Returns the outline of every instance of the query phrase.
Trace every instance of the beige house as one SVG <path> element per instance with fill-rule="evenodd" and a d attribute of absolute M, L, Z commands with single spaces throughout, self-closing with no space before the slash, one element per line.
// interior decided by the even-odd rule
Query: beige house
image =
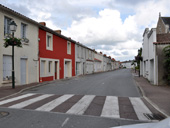
<path fill-rule="evenodd" d="M 38 68 L 39 70 L 38 63 L 38 35 L 38 23 L 14 11 L 0 4 L 0 43 L 0 86 L 11 84 L 11 80 L 12 60 L 12 48 L 10 45 L 8 48 L 4 48 L 3 43 L 7 35 L 11 34 L 9 27 L 10 22 L 13 20 L 17 25 L 17 29 L 15 33 L 14 34 L 15 37 L 23 39 L 22 44 L 22 48 L 15 47 L 14 50 L 14 57 L 15 57 L 14 61 L 15 67 L 14 65 L 15 73 L 15 79 L 16 85 L 22 85 L 31 83 L 38 82 L 39 75 Z"/>

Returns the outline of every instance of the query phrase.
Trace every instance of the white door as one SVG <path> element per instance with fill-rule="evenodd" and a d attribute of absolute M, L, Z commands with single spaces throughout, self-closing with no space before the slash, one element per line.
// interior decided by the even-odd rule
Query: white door
<path fill-rule="evenodd" d="M 12 57 L 7 55 L 4 55 L 3 58 L 3 80 L 7 80 L 11 79 L 12 73 Z"/>
<path fill-rule="evenodd" d="M 65 69 L 64 70 L 65 78 L 68 77 L 68 71 L 67 66 L 68 68 L 67 63 L 66 61 L 65 63 L 65 68 L 64 66 Z"/>
<path fill-rule="evenodd" d="M 20 79 L 21 77 L 21 84 L 26 84 L 27 70 L 26 71 L 27 67 L 27 64 L 26 66 L 27 59 L 23 58 L 21 58 L 21 66 L 20 64 L 21 68 L 20 67 L 21 74 L 20 72 L 21 76 Z"/>

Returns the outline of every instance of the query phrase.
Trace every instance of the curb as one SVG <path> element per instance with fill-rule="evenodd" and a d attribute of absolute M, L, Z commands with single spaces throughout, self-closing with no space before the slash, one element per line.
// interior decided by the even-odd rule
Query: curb
<path fill-rule="evenodd" d="M 46 83 L 42 84 L 44 83 L 40 83 L 34 86 L 30 87 L 28 87 L 23 89 L 18 92 L 12 94 L 4 97 L 2 98 L 0 98 L 0 100 L 6 99 L 7 98 L 18 94 L 23 92 L 24 91 L 34 88 L 48 84 L 49 83 Z"/>
<path fill-rule="evenodd" d="M 141 87 L 139 86 L 138 82 L 135 81 L 135 82 L 137 85 L 141 93 L 143 98 L 151 105 L 158 111 L 166 117 L 170 117 L 164 112 L 162 111 L 164 110 L 162 110 L 154 103 L 148 98 L 146 97 L 145 93 Z"/>

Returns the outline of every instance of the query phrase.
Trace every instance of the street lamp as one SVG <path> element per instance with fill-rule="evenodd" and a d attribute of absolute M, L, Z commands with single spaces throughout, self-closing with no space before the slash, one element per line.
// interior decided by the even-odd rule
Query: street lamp
<path fill-rule="evenodd" d="M 14 64 L 14 42 L 12 42 L 12 87 L 14 90 L 15 86 L 15 77 Z M 12 38 L 14 38 L 14 32 L 16 31 L 17 27 L 16 23 L 13 21 L 11 21 L 10 25 L 9 23 L 10 29 L 10 30 L 12 33 Z"/>

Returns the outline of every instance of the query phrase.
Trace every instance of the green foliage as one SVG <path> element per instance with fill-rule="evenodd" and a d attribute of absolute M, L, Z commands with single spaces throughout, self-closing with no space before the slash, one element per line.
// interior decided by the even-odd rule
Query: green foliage
<path fill-rule="evenodd" d="M 137 67 L 139 68 L 140 66 L 140 61 L 142 61 L 143 60 L 142 55 L 142 48 L 141 48 L 139 49 L 138 50 L 138 54 L 139 55 L 135 56 L 135 59 L 137 63 Z"/>
<path fill-rule="evenodd" d="M 5 41 L 4 46 L 6 48 L 9 46 L 13 46 L 22 47 L 21 39 L 17 38 L 13 37 L 15 38 L 9 37 L 11 38 L 5 38 L 4 41 Z"/>
<path fill-rule="evenodd" d="M 165 72 L 165 77 L 170 85 L 170 45 L 169 45 L 163 49 L 164 54 L 165 56 L 164 65 L 166 73 Z"/>

